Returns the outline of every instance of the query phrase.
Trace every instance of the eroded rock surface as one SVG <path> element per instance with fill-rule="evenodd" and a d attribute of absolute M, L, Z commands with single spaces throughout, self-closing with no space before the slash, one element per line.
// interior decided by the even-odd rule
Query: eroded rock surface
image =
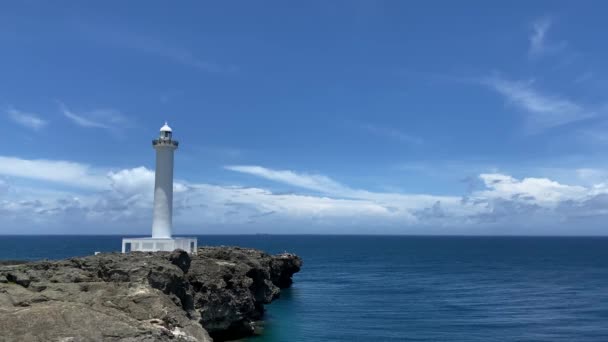
<path fill-rule="evenodd" d="M 280 289 L 291 285 L 292 274 L 299 271 L 302 263 L 300 258 L 292 254 L 270 255 L 257 250 L 234 247 L 206 247 L 198 249 L 198 255 L 191 256 L 181 251 L 170 253 L 115 253 L 56 261 L 44 261 L 22 264 L 0 266 L 0 331 L 2 341 L 114 341 L 129 342 L 152 341 L 211 341 L 212 337 L 217 341 L 253 334 L 253 323 L 261 318 L 264 310 L 263 305 L 278 297 Z"/>

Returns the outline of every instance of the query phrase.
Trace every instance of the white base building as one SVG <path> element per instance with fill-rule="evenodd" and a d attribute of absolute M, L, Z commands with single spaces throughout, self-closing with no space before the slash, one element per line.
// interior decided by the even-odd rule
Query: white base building
<path fill-rule="evenodd" d="M 197 238 L 186 237 L 172 238 L 172 231 L 173 178 L 174 156 L 174 152 L 179 145 L 178 141 L 172 139 L 172 130 L 166 123 L 160 130 L 160 137 L 152 142 L 153 146 L 156 151 L 156 161 L 155 180 L 152 233 L 152 237 L 132 238 L 123 238 L 122 243 L 122 253 L 126 253 L 134 251 L 150 252 L 161 251 L 172 251 L 176 249 L 181 249 L 195 255 L 197 251 Z"/>
<path fill-rule="evenodd" d="M 122 253 L 128 253 L 134 251 L 148 252 L 163 251 L 173 251 L 177 249 L 183 250 L 191 254 L 196 254 L 197 248 L 197 238 L 186 237 L 168 238 L 163 238 L 140 237 L 136 238 L 123 238 L 122 243 Z"/>

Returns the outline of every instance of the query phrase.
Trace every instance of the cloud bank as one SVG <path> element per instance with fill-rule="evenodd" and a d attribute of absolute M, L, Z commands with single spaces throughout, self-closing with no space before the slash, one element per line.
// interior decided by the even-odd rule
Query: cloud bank
<path fill-rule="evenodd" d="M 176 232 L 184 234 L 228 233 L 302 233 L 445 234 L 604 234 L 603 228 L 597 223 L 608 214 L 608 187 L 601 183 L 591 186 L 567 185 L 545 178 L 516 178 L 502 173 L 489 173 L 477 175 L 482 187 L 460 196 L 375 192 L 348 187 L 324 175 L 301 173 L 289 170 L 276 170 L 255 165 L 227 166 L 228 170 L 294 187 L 291 193 L 275 192 L 270 188 L 217 185 L 176 180 L 174 206 Z M 149 232 L 153 195 L 154 172 L 144 167 L 109 171 L 69 161 L 29 160 L 11 157 L 0 157 L 0 213 L 3 218 L 0 233 L 145 234 Z M 27 183 L 37 181 L 35 188 Z"/>

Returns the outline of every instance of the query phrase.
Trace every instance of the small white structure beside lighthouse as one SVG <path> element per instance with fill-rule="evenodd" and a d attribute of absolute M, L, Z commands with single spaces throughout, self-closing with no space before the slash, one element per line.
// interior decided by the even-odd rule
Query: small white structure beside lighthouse
<path fill-rule="evenodd" d="M 165 121 L 165 125 L 160 130 L 160 135 L 158 139 L 154 139 L 152 143 L 156 153 L 156 161 L 155 180 L 153 212 L 152 237 L 136 238 L 123 238 L 122 243 L 122 253 L 127 253 L 133 251 L 140 251 L 144 252 L 157 251 L 172 251 L 176 249 L 181 249 L 195 255 L 197 248 L 197 238 L 172 238 L 173 187 L 174 151 L 178 148 L 179 142 L 172 139 L 172 130 Z"/>

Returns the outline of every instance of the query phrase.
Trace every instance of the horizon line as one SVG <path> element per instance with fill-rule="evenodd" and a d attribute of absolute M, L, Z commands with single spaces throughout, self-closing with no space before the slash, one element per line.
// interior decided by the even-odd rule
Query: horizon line
<path fill-rule="evenodd" d="M 235 234 L 180 234 L 174 235 L 175 237 L 202 236 L 211 236 L 215 237 L 222 236 L 283 236 L 287 237 L 292 236 L 324 236 L 347 237 L 537 237 L 570 238 L 608 238 L 608 235 L 584 235 L 553 234 L 555 235 L 535 234 L 526 235 L 518 234 L 496 234 L 492 235 L 482 234 L 361 234 L 351 233 L 347 234 L 333 233 L 324 234 L 322 233 L 296 233 L 292 234 L 260 233 L 237 233 Z M 55 234 L 51 233 L 43 234 L 4 234 L 0 233 L 0 237 L 4 236 L 11 237 L 24 237 L 45 236 L 60 237 L 58 236 L 73 237 L 141 237 L 142 234 L 65 234 L 59 233 Z"/>

